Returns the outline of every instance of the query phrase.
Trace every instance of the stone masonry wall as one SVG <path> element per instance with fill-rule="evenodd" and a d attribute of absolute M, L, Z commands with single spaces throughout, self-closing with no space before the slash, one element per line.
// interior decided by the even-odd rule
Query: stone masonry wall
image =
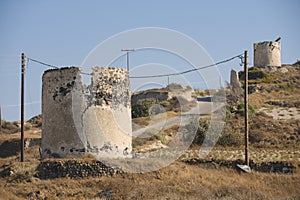
<path fill-rule="evenodd" d="M 239 76 L 237 71 L 233 70 L 231 70 L 230 81 L 230 88 L 231 94 L 233 99 L 231 99 L 235 101 L 233 102 L 238 102 L 238 101 L 241 96 L 243 92 L 243 90 L 241 84 L 239 80 Z"/>
<path fill-rule="evenodd" d="M 276 67 L 281 66 L 281 61 L 280 46 L 280 42 L 264 41 L 266 42 L 254 43 L 254 66 L 259 67 L 268 67 L 266 66 Z"/>
<path fill-rule="evenodd" d="M 81 80 L 81 69 L 76 67 L 58 69 L 46 71 L 43 76 L 43 110 L 42 145 L 42 158 L 50 156 L 59 157 L 64 157 L 68 155 L 79 155 L 89 153 L 101 158 L 108 157 L 119 157 L 130 156 L 131 150 L 131 114 L 129 81 L 128 74 L 126 69 L 103 67 L 94 67 L 91 79 L 92 83 L 86 87 Z"/>
<path fill-rule="evenodd" d="M 77 129 L 73 119 L 72 110 L 73 101 L 72 94 L 74 91 L 83 89 L 81 84 L 80 69 L 75 67 L 65 68 L 57 70 L 49 70 L 45 72 L 43 76 L 42 97 L 42 139 L 41 143 L 42 151 L 42 158 L 47 155 L 58 156 L 65 156 L 71 153 L 79 153 L 85 151 L 85 146 Z"/>
<path fill-rule="evenodd" d="M 194 94 L 193 90 L 182 86 L 182 88 L 176 89 L 169 89 L 166 91 L 145 91 L 141 93 L 136 94 L 131 96 L 131 102 L 133 105 L 137 103 L 138 101 L 139 100 L 148 98 L 152 98 L 158 101 L 166 101 L 171 99 L 174 97 L 181 97 L 187 100 L 187 101 L 191 101 L 196 100 L 193 98 Z"/>
<path fill-rule="evenodd" d="M 90 94 L 88 101 L 89 105 L 84 113 L 83 117 L 84 131 L 87 138 L 87 149 L 91 152 L 95 153 L 100 157 L 117 157 L 130 156 L 130 152 L 132 151 L 131 138 L 132 135 L 131 118 L 130 89 L 127 69 L 117 68 L 93 67 L 92 84 L 89 86 Z"/>

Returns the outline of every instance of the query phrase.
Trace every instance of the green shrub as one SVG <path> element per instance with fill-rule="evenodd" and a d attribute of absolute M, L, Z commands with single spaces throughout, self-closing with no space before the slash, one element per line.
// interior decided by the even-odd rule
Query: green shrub
<path fill-rule="evenodd" d="M 269 73 L 265 72 L 264 73 L 264 77 L 262 78 L 262 82 L 265 83 L 274 83 L 275 81 L 275 80 L 274 76 Z"/>
<path fill-rule="evenodd" d="M 286 83 L 285 84 L 281 84 L 280 87 L 281 88 L 285 91 L 291 93 L 294 91 L 294 86 L 292 84 Z"/>
<path fill-rule="evenodd" d="M 164 112 L 164 110 L 162 106 L 157 105 L 157 101 L 153 98 L 148 98 L 144 99 L 138 100 L 137 104 L 133 105 L 132 108 L 132 118 L 145 117 L 151 115 L 158 114 L 162 112 Z"/>
<path fill-rule="evenodd" d="M 238 104 L 237 109 L 237 111 L 236 112 L 242 116 L 244 116 L 244 104 L 242 103 L 240 104 Z M 255 114 L 255 110 L 253 106 L 249 104 L 248 106 L 248 110 L 249 116 L 253 117 Z"/>
<path fill-rule="evenodd" d="M 234 108 L 232 108 L 234 107 L 227 104 L 226 107 L 226 120 L 231 118 L 235 112 Z"/>
<path fill-rule="evenodd" d="M 248 75 L 249 84 L 264 83 L 275 83 L 275 80 L 274 75 L 273 75 L 269 72 L 265 70 L 255 67 L 250 69 L 249 68 Z M 244 72 L 242 72 L 240 76 L 240 79 L 243 86 L 244 83 Z"/>
<path fill-rule="evenodd" d="M 190 123 L 185 126 L 185 128 L 187 131 L 187 133 L 185 135 L 185 140 L 188 141 L 193 141 L 192 144 L 195 145 L 201 145 L 203 142 L 206 136 L 206 133 L 209 127 L 209 122 L 206 120 L 200 119 L 198 122 L 193 119 L 192 119 Z M 194 131 L 196 127 L 197 129 L 196 134 L 194 134 Z"/>
<path fill-rule="evenodd" d="M 243 143 L 243 135 L 236 131 L 228 132 L 226 132 L 222 129 L 224 128 L 223 124 L 218 122 L 214 122 L 213 124 L 210 124 L 210 122 L 206 120 L 200 119 L 198 123 L 197 131 L 195 135 L 187 133 L 185 140 L 189 141 L 193 139 L 192 145 L 202 145 L 205 139 L 205 141 L 206 145 L 214 145 L 214 144 L 222 146 L 241 146 Z M 195 122 L 191 122 L 184 127 L 188 130 L 194 130 L 196 125 Z M 216 134 L 221 134 L 222 135 L 218 135 Z M 194 138 L 190 137 L 194 136 Z"/>

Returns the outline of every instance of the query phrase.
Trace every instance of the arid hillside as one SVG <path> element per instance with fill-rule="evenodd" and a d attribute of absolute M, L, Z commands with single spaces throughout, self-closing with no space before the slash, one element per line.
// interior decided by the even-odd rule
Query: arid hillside
<path fill-rule="evenodd" d="M 251 173 L 244 173 L 236 168 L 236 164 L 243 164 L 244 154 L 244 137 L 243 133 L 244 129 L 242 95 L 238 102 L 232 100 L 230 89 L 226 88 L 227 102 L 226 124 L 216 145 L 205 159 L 199 159 L 198 153 L 210 122 L 211 115 L 202 116 L 199 121 L 197 133 L 192 145 L 179 159 L 168 166 L 156 171 L 145 173 L 127 173 L 119 169 L 112 168 L 105 165 L 91 156 L 86 156 L 79 158 L 52 158 L 40 160 L 39 146 L 41 135 L 41 116 L 34 117 L 26 122 L 25 130 L 25 162 L 20 164 L 20 127 L 19 122 L 8 122 L 3 119 L 0 136 L 0 199 L 300 199 L 300 193 L 300 65 L 299 61 L 292 65 L 284 65 L 280 68 L 271 68 L 267 69 L 253 68 L 249 69 L 250 132 L 249 130 L 250 147 Z M 172 98 L 168 100 L 159 101 L 151 99 L 145 99 L 135 108 L 136 112 L 133 121 L 136 125 L 132 128 L 148 126 L 155 122 L 156 117 L 158 122 L 163 113 L 160 109 L 149 110 L 152 104 L 161 104 L 168 119 L 179 115 L 184 111 L 192 109 L 195 103 L 181 99 Z M 140 138 L 134 138 L 133 143 L 134 151 L 138 153 L 150 151 L 160 148 L 166 148 L 175 135 L 179 128 L 188 129 L 189 124 L 184 127 L 177 125 L 166 128 L 146 139 Z M 197 90 L 194 94 L 199 97 L 208 96 L 210 92 Z M 243 81 L 243 73 L 240 71 L 240 80 Z M 183 111 L 179 106 L 184 106 Z M 155 90 L 161 92 L 166 90 Z"/>

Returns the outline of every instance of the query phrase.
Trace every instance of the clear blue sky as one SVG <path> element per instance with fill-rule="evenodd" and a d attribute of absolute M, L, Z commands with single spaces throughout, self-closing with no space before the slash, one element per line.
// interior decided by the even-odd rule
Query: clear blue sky
<path fill-rule="evenodd" d="M 282 51 L 282 63 L 293 63 L 300 58 L 300 28 L 299 24 L 300 14 L 300 1 L 296 0 L 255 0 L 251 1 L 233 0 L 222 1 L 212 0 L 208 1 L 192 0 L 183 1 L 167 0 L 129 0 L 125 1 L 109 0 L 87 1 L 65 0 L 32 1 L 2 0 L 0 4 L 0 25 L 1 29 L 0 40 L 0 103 L 2 107 L 2 116 L 9 121 L 20 119 L 20 55 L 22 51 L 30 57 L 35 58 L 54 65 L 63 66 L 80 66 L 88 53 L 102 41 L 113 35 L 125 30 L 142 27 L 162 27 L 176 30 L 190 36 L 205 48 L 214 61 L 218 61 L 248 50 L 249 54 L 250 64 L 252 63 L 252 46 L 254 42 L 269 40 L 275 40 L 278 36 L 282 37 L 281 43 Z M 25 102 L 30 104 L 25 106 L 26 119 L 41 113 L 41 79 L 44 68 L 36 64 L 30 63 L 26 75 L 26 95 Z M 230 68 L 238 69 L 238 62 L 234 62 L 231 66 L 221 71 L 227 80 Z"/>

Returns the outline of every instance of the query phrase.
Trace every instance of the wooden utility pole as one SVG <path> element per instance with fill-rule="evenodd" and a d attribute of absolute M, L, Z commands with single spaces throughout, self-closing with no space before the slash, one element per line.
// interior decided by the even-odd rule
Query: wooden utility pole
<path fill-rule="evenodd" d="M 2 118 L 1 111 L 2 113 L 1 108 L 1 103 L 0 105 L 0 133 L 2 133 Z"/>
<path fill-rule="evenodd" d="M 21 150 L 21 162 L 24 162 L 24 84 L 25 66 L 25 55 L 26 54 L 22 53 L 21 58 L 21 142 L 20 146 Z"/>
<path fill-rule="evenodd" d="M 248 146 L 249 140 L 249 135 L 248 118 L 248 69 L 247 62 L 248 54 L 246 50 L 244 53 L 244 89 L 244 111 L 245 129 L 245 165 L 249 166 L 249 144 Z"/>

